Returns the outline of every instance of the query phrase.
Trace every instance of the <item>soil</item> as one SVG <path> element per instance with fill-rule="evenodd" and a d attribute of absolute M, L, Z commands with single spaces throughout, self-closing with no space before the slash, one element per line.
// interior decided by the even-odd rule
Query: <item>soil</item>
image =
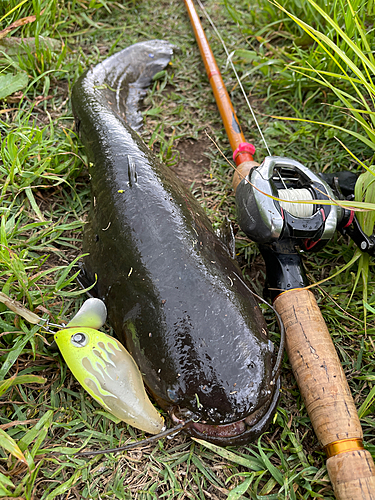
<path fill-rule="evenodd" d="M 203 136 L 198 139 L 199 140 L 189 139 L 180 141 L 177 146 L 180 156 L 178 163 L 170 167 L 189 188 L 194 182 L 194 187 L 201 187 L 204 183 L 205 173 L 209 167 L 209 159 L 205 155 L 211 146 L 211 142 L 207 137 Z"/>

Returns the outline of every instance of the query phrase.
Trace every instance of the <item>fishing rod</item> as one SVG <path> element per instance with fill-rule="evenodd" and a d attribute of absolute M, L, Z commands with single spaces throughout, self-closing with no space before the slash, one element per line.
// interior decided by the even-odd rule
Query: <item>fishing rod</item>
<path fill-rule="evenodd" d="M 281 316 L 286 330 L 286 347 L 290 362 L 317 437 L 327 456 L 327 468 L 336 498 L 340 500 L 375 499 L 375 467 L 371 455 L 363 446 L 363 432 L 348 384 L 334 345 L 313 293 L 305 287 L 309 284 L 303 266 L 301 256 L 296 247 L 308 251 L 320 249 L 333 235 L 336 229 L 349 234 L 362 250 L 374 253 L 374 238 L 364 235 L 352 211 L 343 208 L 336 204 L 327 205 L 318 201 L 335 200 L 338 188 L 337 179 L 333 180 L 335 193 L 327 183 L 299 162 L 288 158 L 267 156 L 261 165 L 254 161 L 255 146 L 246 142 L 218 67 L 192 0 L 184 0 L 206 70 L 230 143 L 237 168 L 233 180 L 239 225 L 248 237 L 258 243 L 266 264 L 268 289 L 273 300 L 275 308 Z"/>

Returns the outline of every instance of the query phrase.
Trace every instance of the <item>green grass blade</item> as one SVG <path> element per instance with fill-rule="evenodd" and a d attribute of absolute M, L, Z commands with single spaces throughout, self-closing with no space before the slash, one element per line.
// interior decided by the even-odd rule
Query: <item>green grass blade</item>
<path fill-rule="evenodd" d="M 8 354 L 5 360 L 0 369 L 0 381 L 2 381 L 10 369 L 17 360 L 19 356 L 28 342 L 32 340 L 36 332 L 39 330 L 40 326 L 36 325 L 23 336 L 18 337 L 14 345 Z"/>
<path fill-rule="evenodd" d="M 275 119 L 289 121 L 297 121 L 319 125 L 336 129 L 351 135 L 359 140 L 375 151 L 375 144 L 367 138 L 361 134 L 352 130 L 331 123 L 323 122 L 312 120 L 292 117 L 288 117 L 272 115 L 271 117 Z"/>
<path fill-rule="evenodd" d="M 334 29 L 336 33 L 338 33 L 347 44 L 353 52 L 357 55 L 364 65 L 368 67 L 372 74 L 375 75 L 375 64 L 369 60 L 362 50 L 355 44 L 332 18 L 313 0 L 307 0 L 319 13 Z M 344 60 L 348 59 L 344 53 L 337 47 L 337 53 L 343 54 Z M 350 0 L 347 0 L 351 10 L 353 12 Z M 334 48 L 335 44 L 332 44 L 332 48 Z M 368 52 L 371 53 L 371 50 Z"/>
<path fill-rule="evenodd" d="M 251 484 L 254 478 L 252 474 L 251 476 L 246 479 L 236 487 L 230 491 L 229 496 L 228 494 L 227 500 L 237 500 L 241 498 L 247 491 Z"/>
<path fill-rule="evenodd" d="M 31 375 L 24 375 L 14 376 L 8 379 L 0 381 L 0 397 L 11 387 L 20 384 L 44 384 L 48 381 L 46 378 L 39 376 L 29 374 Z"/>
<path fill-rule="evenodd" d="M 30 0 L 23 0 L 20 2 L 14 7 L 7 12 L 4 16 L 0 18 L 0 22 L 4 21 L 3 20 L 14 12 L 27 2 Z"/>
<path fill-rule="evenodd" d="M 16 458 L 27 465 L 27 461 L 23 453 L 15 441 L 2 429 L 0 429 L 0 446 L 10 453 Z"/>
<path fill-rule="evenodd" d="M 358 412 L 359 419 L 361 419 L 365 416 L 368 409 L 372 406 L 375 401 L 375 386 L 373 386 L 370 391 L 365 400 L 359 409 Z"/>
<path fill-rule="evenodd" d="M 264 470 L 263 464 L 259 460 L 251 458 L 245 458 L 234 453 L 226 449 L 216 445 L 197 438 L 192 438 L 193 440 L 209 449 L 225 459 L 235 463 L 243 466 L 251 470 L 256 471 Z"/>
<path fill-rule="evenodd" d="M 260 440 L 258 440 L 258 449 L 266 468 L 270 473 L 275 480 L 279 485 L 283 486 L 284 482 L 284 479 L 282 474 L 278 468 L 274 466 L 265 453 L 262 448 L 262 446 Z"/>

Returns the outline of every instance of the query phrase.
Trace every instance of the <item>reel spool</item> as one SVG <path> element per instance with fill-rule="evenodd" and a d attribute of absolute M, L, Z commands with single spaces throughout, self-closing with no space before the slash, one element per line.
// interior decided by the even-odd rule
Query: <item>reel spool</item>
<path fill-rule="evenodd" d="M 288 212 L 292 215 L 296 217 L 301 218 L 311 217 L 314 212 L 314 205 L 305 203 L 295 203 L 298 201 L 306 200 L 304 201 L 314 200 L 313 195 L 308 188 L 302 188 L 300 189 L 278 189 L 278 194 L 280 206 L 283 210 Z"/>
<path fill-rule="evenodd" d="M 314 200 L 328 201 L 336 198 L 328 184 L 299 162 L 288 158 L 268 156 L 259 167 L 252 169 L 247 178 L 238 185 L 236 192 L 236 202 L 239 225 L 248 237 L 259 244 L 270 244 L 284 240 L 291 239 L 303 250 L 319 249 L 331 239 L 343 214 L 342 208 L 337 205 L 327 205 L 316 203 L 308 203 Z"/>

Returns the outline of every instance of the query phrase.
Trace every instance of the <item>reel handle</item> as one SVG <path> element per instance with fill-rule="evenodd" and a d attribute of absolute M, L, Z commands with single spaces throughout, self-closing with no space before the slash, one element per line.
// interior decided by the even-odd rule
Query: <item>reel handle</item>
<path fill-rule="evenodd" d="M 286 348 L 291 365 L 310 418 L 319 441 L 328 455 L 327 468 L 336 498 L 340 500 L 375 500 L 375 467 L 370 453 L 363 448 L 362 440 L 363 434 L 358 416 L 345 375 L 328 330 L 313 293 L 305 289 L 294 289 L 280 294 L 274 301 L 274 307 L 281 316 L 286 332 Z"/>

